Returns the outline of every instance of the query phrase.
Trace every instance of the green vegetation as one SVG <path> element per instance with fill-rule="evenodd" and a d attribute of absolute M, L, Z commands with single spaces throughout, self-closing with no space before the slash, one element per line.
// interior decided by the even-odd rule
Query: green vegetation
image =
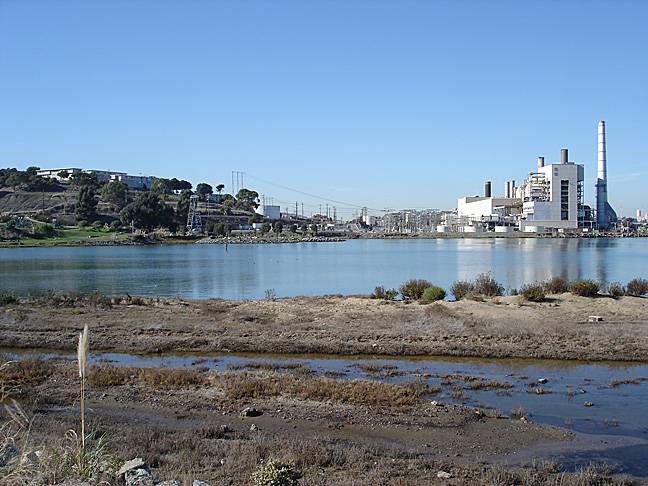
<path fill-rule="evenodd" d="M 213 194 L 213 190 L 212 186 L 206 183 L 199 183 L 196 188 L 196 193 L 199 195 L 202 200 L 207 200 L 208 196 L 211 194 Z"/>
<path fill-rule="evenodd" d="M 124 208 L 128 202 L 128 186 L 121 182 L 113 182 L 104 185 L 101 190 L 101 200 L 106 203 L 111 205 L 118 211 Z"/>
<path fill-rule="evenodd" d="M 422 298 L 426 288 L 434 286 L 431 282 L 421 279 L 411 279 L 404 283 L 400 288 L 400 292 L 404 300 L 418 300 Z"/>
<path fill-rule="evenodd" d="M 455 297 L 456 300 L 460 300 L 468 298 L 502 296 L 504 293 L 504 287 L 494 279 L 487 273 L 483 273 L 478 275 L 476 279 L 472 282 L 468 281 L 456 281 L 451 288 L 451 292 Z"/>
<path fill-rule="evenodd" d="M 545 288 L 544 284 L 540 283 L 534 283 L 532 284 L 527 284 L 522 286 L 520 292 L 524 299 L 531 302 L 542 302 L 546 299 Z"/>
<path fill-rule="evenodd" d="M 133 224 L 136 228 L 142 228 L 150 231 L 157 227 L 170 227 L 173 223 L 173 209 L 165 204 L 157 193 L 151 192 L 146 192 L 139 195 L 134 202 L 127 205 L 120 213 L 120 217 L 123 223 L 127 225 Z"/>
<path fill-rule="evenodd" d="M 462 300 L 468 297 L 473 294 L 474 290 L 474 284 L 468 281 L 457 281 L 453 283 L 451 288 L 451 292 L 454 296 L 456 300 Z"/>
<path fill-rule="evenodd" d="M 490 297 L 500 296 L 504 294 L 504 287 L 494 279 L 492 277 L 489 273 L 483 273 L 478 275 L 474 283 L 474 291 L 477 295 L 481 296 Z"/>
<path fill-rule="evenodd" d="M 96 219 L 97 215 L 96 211 L 97 205 L 95 190 L 91 185 L 83 185 L 80 189 L 78 194 L 75 211 L 76 216 L 78 221 L 83 220 L 88 221 Z"/>
<path fill-rule="evenodd" d="M 259 194 L 255 191 L 244 188 L 237 193 L 235 207 L 240 210 L 248 211 L 253 212 L 259 205 Z"/>
<path fill-rule="evenodd" d="M 626 290 L 621 283 L 617 282 L 612 282 L 608 287 L 608 293 L 612 298 L 616 299 L 621 297 L 625 295 L 626 294 Z"/>
<path fill-rule="evenodd" d="M 546 281 L 544 285 L 546 293 L 551 294 L 558 294 L 565 293 L 569 291 L 569 284 L 566 280 L 561 277 L 554 277 Z"/>
<path fill-rule="evenodd" d="M 399 293 L 397 289 L 386 289 L 382 286 L 376 286 L 370 297 L 374 299 L 387 300 L 395 300 Z"/>
<path fill-rule="evenodd" d="M 15 190 L 20 189 L 31 192 L 36 192 L 45 191 L 52 183 L 49 179 L 37 175 L 38 167 L 30 167 L 23 171 L 18 170 L 15 168 L 10 168 L 0 169 L 0 188 L 5 187 L 10 187 Z"/>
<path fill-rule="evenodd" d="M 600 287 L 599 283 L 591 280 L 584 279 L 582 280 L 577 280 L 571 283 L 569 287 L 569 290 L 572 294 L 585 297 L 595 297 L 598 293 Z"/>
<path fill-rule="evenodd" d="M 432 302 L 442 300 L 444 300 L 446 296 L 446 292 L 443 288 L 436 286 L 430 286 L 425 289 L 422 296 L 422 300 L 426 302 Z"/>
<path fill-rule="evenodd" d="M 0 294 L 0 307 L 8 305 L 17 302 L 17 299 L 13 291 L 1 291 Z"/>
<path fill-rule="evenodd" d="M 626 290 L 627 295 L 632 296 L 639 297 L 648 294 L 648 280 L 641 278 L 636 278 L 627 283 Z"/>
<path fill-rule="evenodd" d="M 302 475 L 296 469 L 294 464 L 290 463 L 283 463 L 273 460 L 263 464 L 253 473 L 251 478 L 255 486 L 293 486 L 298 485 L 298 481 Z"/>

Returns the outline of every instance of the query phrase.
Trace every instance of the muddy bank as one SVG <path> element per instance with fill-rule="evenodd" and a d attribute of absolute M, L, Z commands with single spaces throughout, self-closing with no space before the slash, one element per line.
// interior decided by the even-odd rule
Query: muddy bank
<path fill-rule="evenodd" d="M 427 390 L 412 385 L 399 386 L 359 381 L 343 383 L 337 380 L 312 377 L 304 369 L 279 373 L 266 370 L 215 373 L 202 370 L 146 370 L 105 365 L 91 369 L 88 388 L 89 416 L 92 428 L 108 434 L 111 453 L 122 459 L 140 456 L 152 465 L 159 479 L 183 479 L 198 477 L 221 484 L 248 484 L 250 475 L 262 461 L 271 458 L 295 463 L 304 476 L 301 484 L 316 485 L 420 484 L 436 480 L 438 471 L 446 471 L 463 484 L 484 484 L 505 473 L 510 480 L 531 473 L 497 468 L 496 464 L 532 446 L 557 444 L 574 439 L 572 434 L 560 429 L 544 427 L 522 420 L 490 417 L 475 409 L 426 400 Z M 55 360 L 25 366 L 25 373 L 14 375 L 23 380 L 12 391 L 34 418 L 31 441 L 43 447 L 55 447 L 67 430 L 78 426 L 78 387 L 75 363 Z M 551 468 L 531 472 L 551 478 Z M 250 406 L 257 412 L 245 417 L 240 413 Z"/>
<path fill-rule="evenodd" d="M 503 358 L 508 357 L 558 359 L 648 361 L 648 298 L 623 297 L 617 300 L 603 297 L 593 299 L 564 294 L 543 303 L 523 303 L 519 297 L 504 297 L 483 301 L 441 302 L 429 305 L 375 300 L 358 297 L 303 297 L 257 301 L 187 301 L 132 298 L 128 299 L 99 298 L 92 301 L 69 298 L 21 300 L 0 308 L 0 347 L 73 350 L 76 335 L 86 322 L 92 330 L 92 349 L 131 353 L 181 352 L 203 353 L 221 352 L 357 354 L 404 356 L 429 355 Z M 591 315 L 599 316 L 602 321 L 588 322 Z"/>

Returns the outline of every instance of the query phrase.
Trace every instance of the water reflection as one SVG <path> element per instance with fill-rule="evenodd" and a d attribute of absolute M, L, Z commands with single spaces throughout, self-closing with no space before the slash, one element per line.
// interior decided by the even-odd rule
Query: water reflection
<path fill-rule="evenodd" d="M 560 276 L 567 279 L 593 278 L 604 283 L 615 281 L 625 282 L 637 276 L 648 276 L 648 267 L 645 256 L 648 245 L 647 239 L 517 239 L 356 240 L 338 243 L 316 243 L 273 245 L 230 245 L 227 252 L 223 245 L 186 245 L 139 247 L 42 248 L 0 249 L 0 289 L 12 289 L 21 294 L 52 288 L 138 295 L 180 296 L 187 298 L 261 298 L 266 289 L 275 289 L 277 296 L 332 294 L 337 293 L 349 294 L 368 293 L 375 286 L 397 287 L 408 278 L 425 278 L 447 288 L 457 279 L 470 279 L 482 272 L 491 272 L 507 289 L 518 288 L 524 283 Z"/>

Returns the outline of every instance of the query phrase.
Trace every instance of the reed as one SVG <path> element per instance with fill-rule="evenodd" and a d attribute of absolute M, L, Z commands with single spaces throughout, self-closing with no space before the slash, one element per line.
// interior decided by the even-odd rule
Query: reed
<path fill-rule="evenodd" d="M 89 331 L 86 323 L 82 332 L 80 332 L 77 352 L 78 360 L 78 366 L 80 381 L 80 411 L 81 433 L 81 443 L 82 455 L 85 451 L 85 441 L 86 437 L 85 430 L 85 388 L 89 350 Z"/>

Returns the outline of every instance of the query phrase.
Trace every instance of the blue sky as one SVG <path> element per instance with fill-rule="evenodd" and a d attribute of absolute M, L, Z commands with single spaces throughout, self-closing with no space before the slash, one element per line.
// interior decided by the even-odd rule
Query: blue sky
<path fill-rule="evenodd" d="M 270 183 L 335 200 L 342 216 L 357 204 L 373 208 L 454 207 L 458 196 L 482 192 L 484 179 L 493 180 L 495 194 L 502 193 L 505 179 L 521 180 L 533 168 L 538 154 L 557 161 L 561 147 L 569 147 L 572 160 L 586 163 L 586 200 L 593 201 L 598 119 L 607 120 L 610 200 L 620 213 L 632 215 L 637 207 L 647 210 L 648 154 L 648 1 L 422 1 L 343 0 L 335 1 L 60 1 L 0 0 L 0 166 L 75 166 L 103 168 L 230 185 L 232 170 L 245 171 L 244 183 L 282 203 L 304 202 L 307 213 L 327 202 Z"/>

